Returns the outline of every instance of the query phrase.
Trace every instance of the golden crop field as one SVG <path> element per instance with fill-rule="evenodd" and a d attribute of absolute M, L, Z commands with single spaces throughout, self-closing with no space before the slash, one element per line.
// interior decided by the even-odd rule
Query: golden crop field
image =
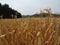
<path fill-rule="evenodd" d="M 26 18 L 12 19 L 0 19 L 0 45 L 60 45 L 60 18 L 48 17 L 44 17 L 46 18 L 40 17 L 42 18 Z"/>

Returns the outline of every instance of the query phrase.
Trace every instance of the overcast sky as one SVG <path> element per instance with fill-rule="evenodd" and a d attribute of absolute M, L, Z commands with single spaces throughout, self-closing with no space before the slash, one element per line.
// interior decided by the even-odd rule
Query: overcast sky
<path fill-rule="evenodd" d="M 60 3 L 60 0 L 0 0 L 0 3 L 5 4 L 5 3 L 9 4 L 10 7 L 16 10 L 22 14 L 25 15 L 29 15 L 27 14 L 31 15 L 29 14 L 34 14 L 38 12 L 39 12 L 40 9 L 45 9 L 43 8 L 51 7 L 53 12 L 57 13 L 60 12 L 60 5 L 59 7 Z"/>

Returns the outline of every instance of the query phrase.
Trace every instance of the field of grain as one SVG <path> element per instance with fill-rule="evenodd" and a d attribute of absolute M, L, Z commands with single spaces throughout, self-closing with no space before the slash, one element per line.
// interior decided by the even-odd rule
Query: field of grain
<path fill-rule="evenodd" d="M 60 18 L 48 17 L 44 17 L 46 18 L 27 18 L 13 19 L 0 19 L 0 45 L 60 45 Z"/>

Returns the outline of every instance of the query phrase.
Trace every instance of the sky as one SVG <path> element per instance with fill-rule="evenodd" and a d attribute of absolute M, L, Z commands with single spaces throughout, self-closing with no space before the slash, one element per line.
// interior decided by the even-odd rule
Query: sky
<path fill-rule="evenodd" d="M 0 3 L 4 4 L 6 4 L 4 3 L 9 4 L 10 7 L 16 10 L 22 14 L 23 15 L 31 15 L 36 13 L 40 11 L 40 9 L 44 9 L 48 7 L 49 7 L 53 10 L 51 11 L 55 13 L 60 13 L 60 5 L 59 7 L 60 3 L 60 0 L 0 0 Z"/>

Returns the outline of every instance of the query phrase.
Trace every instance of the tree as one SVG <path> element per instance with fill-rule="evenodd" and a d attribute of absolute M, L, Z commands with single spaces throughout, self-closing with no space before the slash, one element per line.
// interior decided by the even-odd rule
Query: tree
<path fill-rule="evenodd" d="M 17 16 L 17 18 L 21 18 L 22 17 L 21 14 L 22 13 L 20 13 L 15 10 L 11 8 L 10 8 L 8 4 L 1 5 L 1 2 L 0 4 L 0 16 L 3 16 L 3 18 L 12 18 L 12 14 L 13 16 Z M 17 13 L 17 14 L 16 15 L 16 13 Z"/>

